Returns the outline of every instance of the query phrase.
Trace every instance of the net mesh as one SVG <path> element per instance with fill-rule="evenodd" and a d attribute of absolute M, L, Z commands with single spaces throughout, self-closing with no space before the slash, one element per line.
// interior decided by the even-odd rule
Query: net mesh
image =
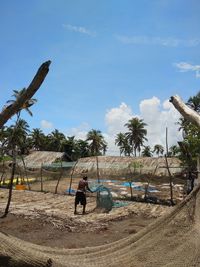
<path fill-rule="evenodd" d="M 131 234 L 126 238 L 120 240 L 113 243 L 95 247 L 87 247 L 80 249 L 64 249 L 45 247 L 26 242 L 0 232 L 0 262 L 5 264 L 1 266 L 14 267 L 26 266 L 31 267 L 41 266 L 64 267 L 76 267 L 80 266 L 87 267 L 152 267 L 159 267 L 163 266 L 170 267 L 185 267 L 200 266 L 200 213 L 199 209 L 200 205 L 200 185 L 194 191 L 168 214 L 159 219 L 142 230 L 135 234 Z"/>
<path fill-rule="evenodd" d="M 97 193 L 97 208 L 103 209 L 106 212 L 110 212 L 108 211 L 112 210 L 113 205 L 113 201 L 111 192 L 110 192 L 109 188 L 108 188 L 101 184 L 93 184 L 90 188 L 92 191 Z"/>

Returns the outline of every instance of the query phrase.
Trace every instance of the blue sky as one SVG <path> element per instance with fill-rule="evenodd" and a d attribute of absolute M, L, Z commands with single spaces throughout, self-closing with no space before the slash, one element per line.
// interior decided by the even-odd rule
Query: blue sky
<path fill-rule="evenodd" d="M 194 0 L 87 0 L 43 0 L 25 1 L 5 0 L 0 2 L 0 34 L 1 38 L 0 47 L 1 58 L 0 65 L 0 106 L 4 105 L 7 100 L 11 98 L 12 90 L 27 87 L 41 64 L 47 60 L 52 60 L 50 71 L 40 89 L 35 96 L 38 100 L 37 104 L 32 108 L 33 118 L 23 112 L 23 118 L 27 120 L 31 128 L 42 128 L 46 134 L 56 128 L 70 136 L 75 134 L 79 138 L 84 138 L 86 132 L 92 129 L 100 129 L 110 145 L 110 154 L 116 153 L 113 143 L 115 134 L 121 131 L 126 131 L 124 124 L 133 116 L 140 116 L 148 125 L 150 146 L 159 143 L 164 144 L 163 126 L 171 127 L 171 144 L 181 137 L 173 123 L 179 116 L 167 102 L 171 95 L 178 94 L 185 100 L 199 92 L 200 77 L 200 0 Z"/>

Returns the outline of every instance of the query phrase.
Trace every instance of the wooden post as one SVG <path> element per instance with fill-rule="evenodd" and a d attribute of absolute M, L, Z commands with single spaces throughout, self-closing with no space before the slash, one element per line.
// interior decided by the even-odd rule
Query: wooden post
<path fill-rule="evenodd" d="M 166 165 L 169 177 L 170 189 L 170 197 L 171 205 L 174 205 L 173 196 L 173 188 L 172 177 L 169 167 L 168 160 L 167 156 L 168 158 L 168 152 L 169 154 L 168 149 L 168 129 L 166 126 L 166 153 L 165 157 Z"/>
<path fill-rule="evenodd" d="M 71 195 L 71 194 L 72 180 L 75 169 L 76 166 L 78 162 L 78 159 L 73 167 L 70 178 L 69 192 L 69 195 Z"/>
<path fill-rule="evenodd" d="M 100 178 L 99 171 L 99 167 L 98 156 L 96 156 L 97 172 L 97 175 L 98 183 L 100 183 Z"/>
<path fill-rule="evenodd" d="M 43 171 L 42 173 L 43 164 L 41 164 L 40 176 L 41 180 L 41 192 L 43 192 Z"/>
<path fill-rule="evenodd" d="M 57 191 L 60 180 L 62 177 L 63 172 L 62 163 L 62 159 L 60 163 L 61 163 L 60 169 L 61 167 L 60 172 L 60 174 L 57 182 L 55 190 L 55 194 L 57 194 Z"/>

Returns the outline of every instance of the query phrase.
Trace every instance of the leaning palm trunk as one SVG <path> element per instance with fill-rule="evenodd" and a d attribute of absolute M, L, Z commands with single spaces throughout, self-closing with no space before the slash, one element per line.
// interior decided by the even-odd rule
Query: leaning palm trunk
<path fill-rule="evenodd" d="M 22 109 L 26 101 L 32 98 L 32 97 L 37 91 L 41 85 L 45 78 L 48 73 L 50 64 L 51 64 L 51 61 L 47 61 L 41 65 L 32 81 L 29 86 L 25 91 L 21 97 L 17 99 L 14 103 L 3 110 L 0 114 L 0 128 L 14 115 Z"/>
<path fill-rule="evenodd" d="M 197 126 L 199 129 L 200 127 L 200 117 L 198 113 L 190 108 L 185 104 L 183 102 L 179 96 L 177 95 L 171 97 L 170 101 L 174 106 L 181 114 L 186 120 L 191 122 Z"/>
<path fill-rule="evenodd" d="M 5 207 L 5 211 L 3 217 L 6 217 L 9 211 L 10 203 L 11 203 L 12 195 L 13 183 L 15 174 L 16 164 L 16 151 L 17 150 L 13 149 L 13 155 L 12 168 L 10 181 L 9 188 L 9 194 L 6 209 Z"/>

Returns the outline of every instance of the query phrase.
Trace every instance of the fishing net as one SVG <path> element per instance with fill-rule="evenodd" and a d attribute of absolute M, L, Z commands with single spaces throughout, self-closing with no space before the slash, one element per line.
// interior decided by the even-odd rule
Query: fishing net
<path fill-rule="evenodd" d="M 108 188 L 101 184 L 94 184 L 89 186 L 92 191 L 97 193 L 97 208 L 103 209 L 106 212 L 110 212 L 108 211 L 112 210 L 113 205 L 113 201 L 111 192 L 110 192 L 109 188 Z"/>

